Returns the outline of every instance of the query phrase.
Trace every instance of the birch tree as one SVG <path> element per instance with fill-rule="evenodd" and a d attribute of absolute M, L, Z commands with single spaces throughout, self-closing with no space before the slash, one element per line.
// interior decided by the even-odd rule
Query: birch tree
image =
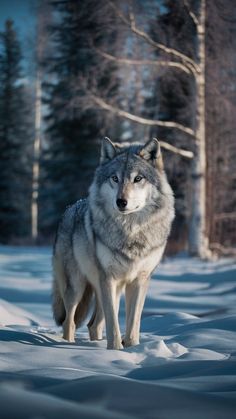
<path fill-rule="evenodd" d="M 47 27 L 50 21 L 51 11 L 49 4 L 47 0 L 40 0 L 36 12 L 37 19 L 36 32 L 36 40 L 35 63 L 36 63 L 35 88 L 34 112 L 35 116 L 34 123 L 33 157 L 32 170 L 32 184 L 31 207 L 31 236 L 34 241 L 37 240 L 39 231 L 39 197 L 40 175 L 40 161 L 42 137 L 42 86 L 43 76 L 42 65 L 45 54 L 48 48 L 48 34 Z"/>
<path fill-rule="evenodd" d="M 205 41 L 206 4 L 206 0 L 201 0 L 199 17 L 197 18 L 189 8 L 189 12 L 196 26 L 198 47 L 198 70 L 195 74 L 196 90 L 196 126 L 195 139 L 196 143 L 195 152 L 195 157 L 193 160 L 192 183 L 192 205 L 189 241 L 189 249 L 191 254 L 195 254 L 203 257 L 207 257 L 209 253 L 209 243 L 206 234 L 206 148 L 205 125 Z"/>

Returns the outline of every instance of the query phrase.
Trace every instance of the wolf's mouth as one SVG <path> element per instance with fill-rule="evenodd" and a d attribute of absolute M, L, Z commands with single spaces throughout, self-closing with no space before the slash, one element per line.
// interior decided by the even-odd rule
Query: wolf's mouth
<path fill-rule="evenodd" d="M 139 209 L 139 206 L 136 206 L 134 209 L 130 210 L 123 208 L 125 209 L 121 209 L 117 208 L 118 212 L 125 215 L 135 212 Z"/>

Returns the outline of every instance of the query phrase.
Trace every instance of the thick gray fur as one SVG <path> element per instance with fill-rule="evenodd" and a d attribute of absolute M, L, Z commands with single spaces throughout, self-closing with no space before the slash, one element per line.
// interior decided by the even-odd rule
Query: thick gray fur
<path fill-rule="evenodd" d="M 101 339 L 105 319 L 108 348 L 117 349 L 139 343 L 140 319 L 150 276 L 160 260 L 164 251 L 174 215 L 174 199 L 164 171 L 159 143 L 154 138 L 144 146 L 139 144 L 128 144 L 120 145 L 113 143 L 108 139 L 103 140 L 100 164 L 97 169 L 87 199 L 79 201 L 67 209 L 59 226 L 54 248 L 53 263 L 54 274 L 53 289 L 53 312 L 57 324 L 63 324 L 64 338 L 70 341 L 74 340 L 75 327 L 79 326 L 86 316 L 90 307 L 91 296 L 95 294 L 95 308 L 88 326 L 91 339 Z M 118 313 L 120 294 L 125 289 L 127 311 L 126 316 L 126 332 L 122 341 L 118 321 Z M 127 207 L 122 210 L 115 205 L 118 198 L 125 199 Z"/>

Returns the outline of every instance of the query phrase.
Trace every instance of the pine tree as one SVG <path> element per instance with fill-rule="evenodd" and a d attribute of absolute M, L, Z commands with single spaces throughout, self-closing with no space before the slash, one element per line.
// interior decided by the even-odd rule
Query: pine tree
<path fill-rule="evenodd" d="M 30 214 L 29 210 L 30 196 L 30 177 L 31 173 L 29 163 L 30 144 L 28 139 L 26 115 L 27 115 L 26 104 L 24 97 L 24 88 L 22 81 L 21 61 L 22 59 L 20 46 L 12 20 L 7 20 L 4 31 L 0 34 L 0 238 L 1 242 L 5 243 L 12 239 L 29 234 L 30 222 Z"/>
<path fill-rule="evenodd" d="M 92 86 L 95 80 L 100 89 L 108 88 L 110 78 L 111 66 L 98 76 L 96 75 L 98 60 L 91 44 L 101 42 L 101 32 L 100 28 L 107 16 L 100 13 L 104 2 L 100 2 L 98 7 L 96 0 L 84 1 L 66 0 L 53 3 L 56 14 L 56 21 L 51 29 L 53 40 L 53 53 L 47 62 L 47 80 L 44 84 L 45 102 L 48 108 L 48 114 L 46 118 L 48 148 L 45 152 L 42 164 L 44 174 L 40 197 L 40 218 L 41 232 L 47 234 L 54 231 L 59 218 L 66 206 L 74 202 L 80 197 L 86 195 L 93 171 L 97 163 L 98 148 L 105 119 L 95 110 L 89 110 L 84 101 L 86 88 Z M 91 15 L 91 10 L 95 11 Z"/>

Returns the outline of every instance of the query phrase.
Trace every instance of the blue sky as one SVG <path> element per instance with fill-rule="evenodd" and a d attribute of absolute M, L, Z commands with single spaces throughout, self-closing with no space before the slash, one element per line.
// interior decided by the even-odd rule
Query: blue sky
<path fill-rule="evenodd" d="M 34 18 L 33 9 L 34 1 L 30 0 L 0 0 L 0 27 L 2 31 L 5 21 L 10 18 L 10 19 L 14 20 L 17 29 L 21 38 L 24 39 L 32 31 L 34 24 Z"/>
<path fill-rule="evenodd" d="M 30 61 L 32 61 L 32 52 L 34 45 L 34 35 L 35 23 L 34 6 L 38 0 L 0 0 L 0 31 L 4 30 L 4 24 L 7 19 L 10 19 L 14 21 L 14 25 L 20 40 L 21 44 L 22 53 L 24 58 L 23 63 L 24 69 L 27 74 L 32 72 Z"/>

